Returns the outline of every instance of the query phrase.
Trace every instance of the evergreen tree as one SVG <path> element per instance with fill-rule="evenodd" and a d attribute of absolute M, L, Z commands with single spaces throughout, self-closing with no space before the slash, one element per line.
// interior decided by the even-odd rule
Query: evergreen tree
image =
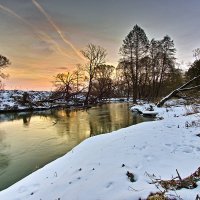
<path fill-rule="evenodd" d="M 130 63 L 130 71 L 132 78 L 132 84 L 133 102 L 136 102 L 136 100 L 138 96 L 138 90 L 139 82 L 138 84 L 139 79 L 140 61 L 146 54 L 148 50 L 149 42 L 144 30 L 137 25 L 136 24 L 123 41 L 122 47 L 120 49 L 120 53 L 123 57 L 123 60 L 125 60 Z"/>

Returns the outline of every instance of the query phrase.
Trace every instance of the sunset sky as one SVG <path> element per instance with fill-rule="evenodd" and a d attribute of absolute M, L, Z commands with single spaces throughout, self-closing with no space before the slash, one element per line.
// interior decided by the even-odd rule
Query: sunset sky
<path fill-rule="evenodd" d="M 179 62 L 184 61 L 184 66 L 189 62 L 194 61 L 192 51 L 196 48 L 200 47 L 200 21 L 200 0 L 166 0 L 168 1 L 160 0 L 36 0 L 0 0 L 0 54 L 9 58 L 12 64 L 7 68 L 6 72 L 10 74 L 9 80 L 5 80 L 6 89 L 51 90 L 53 77 L 58 73 L 73 69 L 79 63 L 85 62 L 79 52 L 89 43 L 93 43 L 106 48 L 108 53 L 107 62 L 116 66 L 119 59 L 119 51 L 122 41 L 136 23 L 143 28 L 149 39 L 160 39 L 167 34 L 174 40 L 177 51 L 176 56 Z"/>

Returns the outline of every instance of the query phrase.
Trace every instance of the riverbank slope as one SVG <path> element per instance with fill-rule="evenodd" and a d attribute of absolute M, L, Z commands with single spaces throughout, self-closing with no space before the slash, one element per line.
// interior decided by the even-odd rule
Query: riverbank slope
<path fill-rule="evenodd" d="M 139 124 L 110 133 L 89 138 L 73 149 L 67 154 L 42 168 L 0 193 L 0 199 L 7 200 L 21 200 L 26 199 L 37 200 L 96 200 L 111 200 L 136 200 L 140 198 L 144 199 L 152 192 L 159 191 L 155 184 L 150 184 L 152 181 L 148 174 L 153 174 L 157 177 L 163 179 L 170 179 L 177 176 L 176 168 L 182 177 L 186 177 L 193 173 L 200 165 L 200 137 L 196 136 L 199 132 L 200 120 L 199 115 L 189 111 L 193 111 L 192 107 L 178 106 L 180 107 L 163 108 L 157 109 L 162 120 L 151 122 L 146 122 Z M 185 200 L 193 200 L 200 191 L 200 185 L 194 189 L 183 189 L 175 191 L 169 191 L 167 194 L 178 196 Z M 131 178 L 127 176 L 127 171 L 134 175 L 134 182 L 131 182 Z"/>

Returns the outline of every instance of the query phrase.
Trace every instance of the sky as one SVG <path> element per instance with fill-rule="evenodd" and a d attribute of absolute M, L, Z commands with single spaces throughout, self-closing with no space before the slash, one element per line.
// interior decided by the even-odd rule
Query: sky
<path fill-rule="evenodd" d="M 165 35 L 169 35 L 174 41 L 177 51 L 176 55 L 177 61 L 185 69 L 189 62 L 194 62 L 193 50 L 200 47 L 200 28 L 199 24 L 200 14 L 199 10 L 200 4 L 199 0 L 131 0 L 30 0 L 0 0 L 0 53 L 10 59 L 11 64 L 4 72 L 9 74 L 9 78 L 4 81 L 7 89 L 40 90 L 52 90 L 54 77 L 58 74 L 75 69 L 77 64 L 82 64 L 86 63 L 79 51 L 83 49 L 90 43 L 102 46 L 108 51 L 107 63 L 116 66 L 120 57 L 119 52 L 123 40 L 136 23 L 144 30 L 149 40 L 153 38 L 158 39 L 162 39 Z"/>

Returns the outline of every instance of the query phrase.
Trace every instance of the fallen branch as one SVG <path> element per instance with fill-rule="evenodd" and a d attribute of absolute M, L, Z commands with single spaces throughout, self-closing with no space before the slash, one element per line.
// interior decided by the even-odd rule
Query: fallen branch
<path fill-rule="evenodd" d="M 160 100 L 162 101 L 158 102 L 157 106 L 160 107 L 162 107 L 166 101 L 170 99 L 175 96 L 178 96 L 176 95 L 180 92 L 187 91 L 199 88 L 200 86 L 200 85 L 189 87 L 187 89 L 187 86 L 194 82 L 196 80 L 200 78 L 200 75 L 197 75 L 199 76 L 192 78 L 194 79 L 189 80 L 189 81 L 178 88 L 172 91 L 172 92 L 162 99 Z"/>
<path fill-rule="evenodd" d="M 152 176 L 147 173 L 147 174 L 151 179 L 153 184 L 157 184 L 159 185 L 166 190 L 179 190 L 183 188 L 190 189 L 196 188 L 197 186 L 197 182 L 200 181 L 200 166 L 194 173 L 187 177 L 183 179 L 181 177 L 177 169 L 176 171 L 178 175 L 178 176 L 170 180 L 168 180 L 156 179 L 155 176 Z M 179 180 L 176 180 L 177 179 Z"/>
<path fill-rule="evenodd" d="M 177 196 L 171 195 L 171 198 L 168 194 L 167 196 L 165 190 L 164 192 L 160 192 L 150 193 L 147 198 L 143 199 L 139 198 L 139 200 L 183 200 L 183 199 Z"/>

